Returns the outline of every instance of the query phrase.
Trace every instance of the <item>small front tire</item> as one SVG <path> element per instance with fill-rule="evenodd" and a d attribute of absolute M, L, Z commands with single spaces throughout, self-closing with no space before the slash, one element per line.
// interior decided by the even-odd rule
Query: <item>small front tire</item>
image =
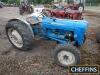
<path fill-rule="evenodd" d="M 80 51 L 78 50 L 73 46 L 69 44 L 70 45 L 59 45 L 55 48 L 54 53 L 54 62 L 59 65 L 63 67 L 67 67 L 71 65 L 79 64 L 80 63 L 80 59 L 81 55 L 80 57 Z"/>

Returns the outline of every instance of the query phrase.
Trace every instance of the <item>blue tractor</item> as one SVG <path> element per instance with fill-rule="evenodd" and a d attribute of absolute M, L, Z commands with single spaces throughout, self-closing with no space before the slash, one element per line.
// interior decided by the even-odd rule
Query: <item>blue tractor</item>
<path fill-rule="evenodd" d="M 77 20 L 63 19 L 59 19 L 51 17 L 50 17 L 43 15 L 41 17 L 39 16 L 41 15 L 37 16 L 32 15 L 30 16 L 23 20 L 24 19 L 13 19 L 9 20 L 7 24 L 6 25 L 6 30 L 7 36 L 11 44 L 16 48 L 20 50 L 24 50 L 24 51 L 32 49 L 34 41 L 34 39 L 41 38 L 46 38 L 46 40 L 52 40 L 57 42 L 57 46 L 55 48 L 53 54 L 55 64 L 56 63 L 61 66 L 65 67 L 69 67 L 67 66 L 72 65 L 79 64 L 80 62 L 81 57 L 80 52 L 77 47 L 77 46 L 81 46 L 83 45 L 85 41 L 85 37 L 88 26 L 88 22 L 84 20 Z"/>

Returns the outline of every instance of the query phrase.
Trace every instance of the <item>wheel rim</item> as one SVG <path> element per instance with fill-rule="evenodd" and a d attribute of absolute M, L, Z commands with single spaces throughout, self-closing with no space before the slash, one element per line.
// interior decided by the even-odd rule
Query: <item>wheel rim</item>
<path fill-rule="evenodd" d="M 83 11 L 83 7 L 79 7 L 78 11 L 79 10 L 81 13 Z"/>
<path fill-rule="evenodd" d="M 68 51 L 60 51 L 58 54 L 58 60 L 61 64 L 66 65 L 66 66 L 71 65 L 75 63 L 75 58 L 74 54 Z"/>
<path fill-rule="evenodd" d="M 71 11 L 71 8 L 67 8 L 66 11 Z"/>
<path fill-rule="evenodd" d="M 18 32 L 18 31 L 11 28 L 9 29 L 8 30 L 8 35 L 10 40 L 16 47 L 21 48 L 23 45 L 23 41 L 21 36 Z"/>

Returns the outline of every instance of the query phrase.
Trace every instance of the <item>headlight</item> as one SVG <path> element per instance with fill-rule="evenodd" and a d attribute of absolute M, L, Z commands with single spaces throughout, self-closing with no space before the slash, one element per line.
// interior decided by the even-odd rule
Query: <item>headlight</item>
<path fill-rule="evenodd" d="M 74 39 L 74 35 L 73 32 L 66 32 L 65 37 L 67 39 L 71 41 L 75 40 Z"/>

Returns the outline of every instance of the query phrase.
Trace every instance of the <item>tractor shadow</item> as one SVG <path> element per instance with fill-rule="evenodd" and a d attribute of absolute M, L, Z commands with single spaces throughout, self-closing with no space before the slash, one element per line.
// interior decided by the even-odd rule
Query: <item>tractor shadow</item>
<path fill-rule="evenodd" d="M 19 56 L 23 57 L 30 56 L 46 56 L 51 57 L 51 54 L 56 45 L 56 43 L 50 40 L 47 40 L 41 39 L 39 40 L 34 40 L 33 42 L 33 46 L 32 50 L 22 51 L 15 48 L 8 42 L 10 41 L 7 41 L 9 46 L 6 47 L 5 50 L 2 51 L 1 54 L 2 55 L 14 57 L 12 56 Z M 8 47 L 8 48 L 7 49 L 7 47 Z"/>

